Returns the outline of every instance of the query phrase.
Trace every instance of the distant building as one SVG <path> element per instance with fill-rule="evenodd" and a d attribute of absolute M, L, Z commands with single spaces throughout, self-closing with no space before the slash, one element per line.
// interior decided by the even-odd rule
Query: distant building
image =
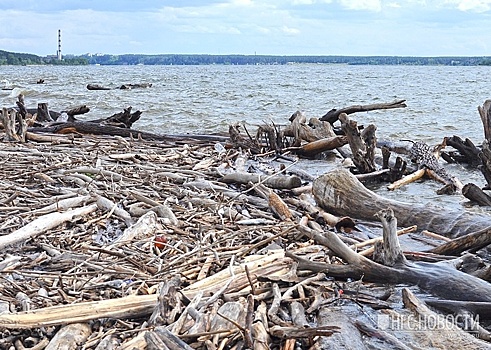
<path fill-rule="evenodd" d="M 61 45 L 61 30 L 58 30 L 58 48 L 56 56 L 57 56 L 57 59 L 61 61 L 62 60 Z"/>

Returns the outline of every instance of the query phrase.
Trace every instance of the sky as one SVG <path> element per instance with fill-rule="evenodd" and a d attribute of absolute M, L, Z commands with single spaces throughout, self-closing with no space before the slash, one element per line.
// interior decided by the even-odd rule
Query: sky
<path fill-rule="evenodd" d="M 214 54 L 279 55 L 412 56 L 491 56 L 491 0 L 183 0 L 179 1 L 159 0 L 0 0 L 0 50 L 35 54 L 42 56 L 55 54 L 58 47 L 58 30 L 61 30 L 62 53 L 79 55 L 88 53 L 121 54 Z"/>

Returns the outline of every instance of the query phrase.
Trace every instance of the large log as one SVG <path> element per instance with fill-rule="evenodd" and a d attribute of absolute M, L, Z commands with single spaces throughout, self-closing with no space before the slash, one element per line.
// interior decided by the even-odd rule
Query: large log
<path fill-rule="evenodd" d="M 332 231 L 320 232 L 298 224 L 299 231 L 316 242 L 329 248 L 333 254 L 343 259 L 348 265 L 339 265 L 314 262 L 303 265 L 303 261 L 291 254 L 286 255 L 299 261 L 298 270 L 307 269 L 313 271 L 321 271 L 333 277 L 341 277 L 340 272 L 344 272 L 344 278 L 361 278 L 368 282 L 415 285 L 427 292 L 439 297 L 451 300 L 480 301 L 491 301 L 491 284 L 481 279 L 458 270 L 450 262 L 432 263 L 422 262 L 412 263 L 403 261 L 391 267 L 379 264 L 353 251 Z"/>
<path fill-rule="evenodd" d="M 319 206 L 329 212 L 342 216 L 349 216 L 355 219 L 373 220 L 377 212 L 388 207 L 392 208 L 401 226 L 417 225 L 420 230 L 429 230 L 452 238 L 478 231 L 491 225 L 491 216 L 484 214 L 469 213 L 462 209 L 458 210 L 439 207 L 435 205 L 406 203 L 385 198 L 369 190 L 353 175 L 347 170 L 339 168 L 321 176 L 314 180 L 312 191 Z"/>

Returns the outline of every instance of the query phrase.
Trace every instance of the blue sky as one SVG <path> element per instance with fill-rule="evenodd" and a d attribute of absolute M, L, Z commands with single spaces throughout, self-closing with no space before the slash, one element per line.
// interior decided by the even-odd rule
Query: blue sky
<path fill-rule="evenodd" d="M 0 0 L 0 50 L 31 53 L 42 55 L 56 54 L 57 46 L 57 30 L 62 29 L 62 53 L 67 54 L 102 53 L 115 54 L 131 53 L 154 54 L 176 53 L 217 54 L 324 55 L 387 55 L 410 56 L 491 56 L 491 0 L 200 0 L 162 1 L 152 0 L 49 0 Z"/>

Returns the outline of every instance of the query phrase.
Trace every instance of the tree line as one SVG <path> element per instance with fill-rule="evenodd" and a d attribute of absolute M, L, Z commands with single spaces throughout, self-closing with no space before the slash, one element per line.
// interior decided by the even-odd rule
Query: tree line
<path fill-rule="evenodd" d="M 25 53 L 15 53 L 0 50 L 0 65 L 41 65 L 45 64 L 58 65 L 85 65 L 89 64 L 110 65 L 209 65 L 213 64 L 226 65 L 279 65 L 309 63 L 332 64 L 367 65 L 442 65 L 465 66 L 491 65 L 491 57 L 467 57 L 461 56 L 449 57 L 445 56 L 441 57 L 384 56 L 337 56 L 333 55 L 319 56 L 286 55 L 282 56 L 274 55 L 219 55 L 197 54 L 161 54 L 157 55 L 135 54 L 112 55 L 108 54 L 101 54 L 93 55 L 89 54 L 81 55 L 68 55 L 59 60 L 54 56 L 48 56 L 44 57 Z"/>

